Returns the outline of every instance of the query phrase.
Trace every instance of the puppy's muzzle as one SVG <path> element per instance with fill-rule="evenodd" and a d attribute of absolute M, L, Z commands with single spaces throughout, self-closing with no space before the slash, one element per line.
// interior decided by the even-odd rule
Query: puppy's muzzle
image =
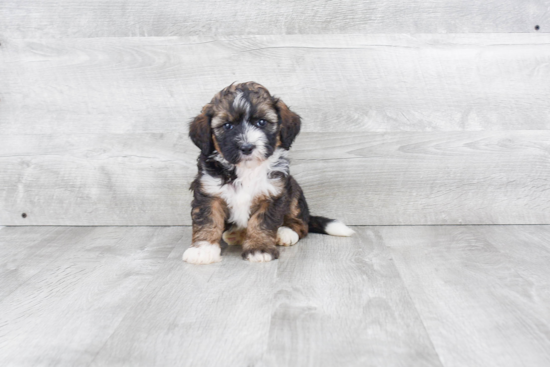
<path fill-rule="evenodd" d="M 252 152 L 256 147 L 256 146 L 252 144 L 247 143 L 242 145 L 239 148 L 243 155 L 250 155 Z"/>

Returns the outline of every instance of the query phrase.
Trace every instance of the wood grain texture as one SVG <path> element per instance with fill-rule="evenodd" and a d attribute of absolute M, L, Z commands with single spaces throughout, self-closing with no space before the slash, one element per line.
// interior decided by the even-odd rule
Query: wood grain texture
<path fill-rule="evenodd" d="M 302 133 L 291 151 L 291 172 L 302 186 L 313 213 L 341 219 L 352 225 L 381 224 L 550 224 L 549 180 L 550 131 L 512 131 L 498 132 Z M 198 151 L 184 134 L 73 134 L 69 135 L 16 135 L 0 136 L 7 143 L 0 146 L 0 225 L 190 225 L 189 217 L 191 197 L 188 187 L 196 173 L 196 158 Z"/>
<path fill-rule="evenodd" d="M 139 366 L 254 366 L 268 348 L 268 337 L 274 288 L 276 280 L 278 261 L 263 264 L 242 261 L 240 247 L 231 246 L 222 253 L 223 262 L 204 266 L 185 263 L 181 260 L 183 252 L 191 244 L 191 229 L 187 226 L 183 243 L 177 246 L 166 261 L 162 269 L 149 283 L 132 310 L 125 318 L 94 359 L 94 366 L 118 365 Z"/>
<path fill-rule="evenodd" d="M 269 347 L 262 364 L 275 366 L 442 366 L 396 269 L 388 249 L 372 229 L 356 227 L 357 233 L 354 237 L 342 238 L 318 235 L 310 235 L 295 246 L 282 249 L 278 272 L 277 287 L 270 330 Z"/>
<path fill-rule="evenodd" d="M 44 249 L 37 251 L 39 258 L 34 258 L 32 253 L 27 253 L 25 244 L 19 254 L 24 257 L 13 271 L 35 270 L 35 274 L 0 302 L 0 364 L 7 366 L 61 365 L 66 366 L 89 365 L 131 307 L 135 307 L 137 297 L 177 243 L 189 229 L 137 227 L 129 228 L 114 227 L 106 228 L 80 227 L 67 229 L 53 241 L 42 243 Z M 19 243 L 25 243 L 25 233 L 28 227 L 21 227 L 14 230 L 21 234 Z M 42 262 L 40 257 L 45 257 L 51 261 L 45 266 L 33 268 L 30 263 L 38 265 Z M 14 245 L 1 241 L 2 248 Z M 3 286 L 6 274 L 0 273 Z"/>
<path fill-rule="evenodd" d="M 72 135 L 27 135 L 2 137 L 8 144 L 2 146 L 0 156 L 0 183 L 1 211 L 21 225 L 75 224 L 86 225 L 169 225 L 190 224 L 190 211 L 191 195 L 189 185 L 197 171 L 196 162 L 198 151 L 184 134 L 122 134 L 102 135 L 76 134 Z M 23 218 L 21 213 L 26 213 L 27 217 Z M 32 182 L 31 186 L 27 186 L 26 182 Z"/>
<path fill-rule="evenodd" d="M 241 260 L 239 246 L 225 249 L 222 262 L 204 267 L 181 262 L 181 255 L 191 241 L 191 227 L 40 227 L 0 228 L 0 253 L 16 259 L 11 271 L 29 270 L 33 262 L 38 265 L 34 274 L 0 301 L 0 365 L 121 366 L 382 366 L 547 366 L 550 360 L 550 226 L 376 226 L 354 228 L 358 235 L 346 239 L 312 234 L 291 248 L 284 248 L 278 261 L 255 265 Z M 0 274 L 1 286 L 9 274 L 2 270 Z M 37 259 L 33 259 L 29 248 L 37 248 Z"/>
<path fill-rule="evenodd" d="M 0 277 L 1 281 L 0 294 L 0 300 L 5 298 L 19 287 L 38 273 L 45 267 L 59 256 L 65 251 L 74 245 L 74 241 L 80 240 L 82 236 L 87 234 L 87 231 L 75 232 L 77 231 L 70 231 L 64 227 L 28 227 L 22 228 L 10 227 L 3 230 L 0 236 Z"/>
<path fill-rule="evenodd" d="M 0 34 L 12 38 L 168 36 L 205 35 L 223 36 L 228 35 L 350 33 L 404 33 L 533 32 L 536 24 L 541 26 L 539 32 L 547 32 L 550 28 L 550 2 L 546 0 L 499 1 L 489 0 L 481 2 L 473 0 L 413 0 L 406 2 L 396 0 L 374 1 L 329 1 L 315 0 L 306 2 L 280 1 L 273 0 L 260 3 L 248 0 L 213 1 L 205 2 L 194 0 L 179 2 L 167 0 L 150 1 L 142 0 L 123 0 L 84 2 L 80 0 L 61 1 L 57 0 L 4 0 L 0 6 Z"/>
<path fill-rule="evenodd" d="M 445 35 L 312 35 L 213 37 L 64 39 L 60 40 L 3 40 L 0 49 L 1 84 L 0 89 L 0 131 L 5 134 L 96 133 L 186 132 L 188 122 L 217 91 L 235 81 L 254 80 L 263 84 L 303 117 L 303 131 L 315 132 L 398 131 L 537 130 L 550 129 L 550 34 L 450 34 Z"/>
<path fill-rule="evenodd" d="M 445 366 L 545 366 L 550 364 L 550 269 L 547 264 L 550 259 L 550 228 L 545 226 L 458 227 L 402 227 L 380 228 L 379 232 L 386 245 L 391 247 L 395 263 L 420 314 L 437 352 Z"/>
<path fill-rule="evenodd" d="M 366 365 L 407 366 L 412 360 L 417 365 L 440 366 L 438 358 L 389 256 L 388 249 L 372 236 L 372 230 L 361 230 L 358 238 L 336 238 L 314 235 L 283 251 L 279 260 L 264 264 L 254 264 L 241 260 L 239 246 L 224 250 L 222 263 L 199 267 L 182 262 L 181 256 L 191 239 L 191 227 L 168 227 L 100 228 L 63 228 L 68 233 L 78 234 L 81 238 L 65 236 L 62 246 L 51 247 L 51 263 L 0 303 L 0 364 L 5 365 L 38 365 L 96 366 L 117 365 L 140 366 L 245 366 L 284 365 L 316 366 L 344 362 L 348 365 Z M 9 230 L 8 236 L 19 231 L 22 245 L 35 239 L 25 240 L 25 226 Z M 2 237 L 0 246 L 9 246 Z"/>
<path fill-rule="evenodd" d="M 492 132 L 408 133 L 355 134 L 311 134 L 309 138 L 301 141 L 295 157 L 309 157 L 292 165 L 292 173 L 304 188 L 313 213 L 329 214 L 353 225 L 418 224 L 549 224 L 548 180 L 550 147 L 546 132 Z"/>

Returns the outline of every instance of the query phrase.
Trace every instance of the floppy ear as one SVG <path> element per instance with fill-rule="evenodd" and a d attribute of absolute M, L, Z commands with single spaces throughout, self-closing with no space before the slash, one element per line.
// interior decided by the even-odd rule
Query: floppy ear
<path fill-rule="evenodd" d="M 205 106 L 202 111 L 202 113 L 197 116 L 190 122 L 189 127 L 189 136 L 195 145 L 200 148 L 203 155 L 208 156 L 213 152 L 214 148 L 212 138 L 212 134 L 210 124 L 210 117 L 207 112 L 208 110 L 207 106 Z"/>
<path fill-rule="evenodd" d="M 294 140 L 300 131 L 301 124 L 301 120 L 300 116 L 290 110 L 285 103 L 281 99 L 277 99 L 275 104 L 278 111 L 279 118 L 281 127 L 280 130 L 280 137 L 281 145 L 284 149 L 289 150 Z"/>

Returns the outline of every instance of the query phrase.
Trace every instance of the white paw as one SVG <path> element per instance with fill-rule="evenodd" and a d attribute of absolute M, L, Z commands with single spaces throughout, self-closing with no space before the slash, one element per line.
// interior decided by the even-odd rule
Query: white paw
<path fill-rule="evenodd" d="M 221 250 L 219 244 L 212 244 L 206 241 L 201 241 L 196 243 L 195 243 L 184 252 L 182 259 L 187 262 L 193 264 L 209 264 L 222 261 L 220 256 Z"/>
<path fill-rule="evenodd" d="M 262 253 L 261 251 L 256 251 L 247 255 L 246 259 L 251 262 L 268 262 L 272 260 L 272 256 L 271 254 L 266 252 Z"/>
<path fill-rule="evenodd" d="M 283 226 L 279 228 L 278 227 L 277 236 L 277 244 L 281 246 L 291 246 L 297 243 L 299 239 L 299 236 L 295 231 L 288 227 Z"/>
<path fill-rule="evenodd" d="M 223 240 L 229 245 L 241 245 L 244 241 L 245 234 L 243 229 L 231 228 L 227 231 L 225 231 L 222 235 Z"/>

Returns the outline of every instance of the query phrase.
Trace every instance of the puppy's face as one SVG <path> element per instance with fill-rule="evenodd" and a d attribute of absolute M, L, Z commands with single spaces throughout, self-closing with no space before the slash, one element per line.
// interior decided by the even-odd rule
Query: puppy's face
<path fill-rule="evenodd" d="M 272 97 L 266 88 L 253 82 L 233 84 L 216 94 L 210 103 L 203 107 L 203 112 L 190 123 L 190 137 L 206 156 L 210 155 L 215 150 L 226 160 L 232 164 L 239 164 L 243 162 L 261 162 L 273 154 L 274 150 L 278 147 L 289 149 L 300 128 L 300 117 L 291 111 L 280 99 Z"/>
<path fill-rule="evenodd" d="M 212 104 L 214 113 L 211 122 L 211 128 L 213 133 L 214 145 L 216 149 L 229 163 L 236 164 L 245 161 L 263 161 L 272 154 L 276 146 L 279 129 L 277 110 L 275 108 L 275 102 L 266 89 L 256 85 L 245 84 L 224 90 L 215 97 Z"/>

